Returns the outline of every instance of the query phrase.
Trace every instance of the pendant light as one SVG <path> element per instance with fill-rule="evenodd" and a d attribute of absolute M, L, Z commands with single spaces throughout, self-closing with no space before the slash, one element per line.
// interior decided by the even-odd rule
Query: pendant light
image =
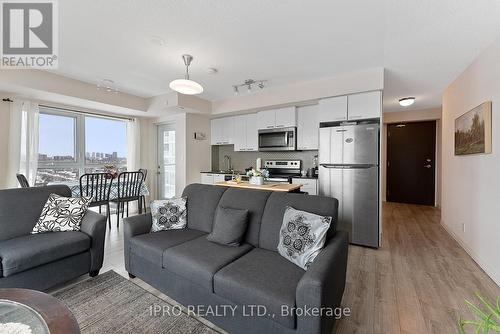
<path fill-rule="evenodd" d="M 192 55 L 184 54 L 182 57 L 184 61 L 186 68 L 186 72 L 185 79 L 180 79 L 174 80 L 170 82 L 169 87 L 173 90 L 182 94 L 190 95 L 194 95 L 199 94 L 203 92 L 203 87 L 198 83 L 194 81 L 189 79 L 189 68 L 190 64 L 193 59 Z"/>

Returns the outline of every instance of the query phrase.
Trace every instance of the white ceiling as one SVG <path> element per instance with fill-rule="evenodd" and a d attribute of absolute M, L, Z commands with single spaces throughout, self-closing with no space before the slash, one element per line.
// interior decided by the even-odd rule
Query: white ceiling
<path fill-rule="evenodd" d="M 211 100 L 219 100 L 233 95 L 232 86 L 248 78 L 269 80 L 269 86 L 277 86 L 375 67 L 386 67 L 384 102 L 385 111 L 401 110 L 397 103 L 397 98 L 416 95 L 417 101 L 412 108 L 419 109 L 440 106 L 442 90 L 480 53 L 500 35 L 500 0 L 324 0 L 320 1 L 222 0 L 142 0 L 65 0 L 59 1 L 60 47 L 59 74 L 94 83 L 103 78 L 113 79 L 121 91 L 145 97 L 169 93 L 168 82 L 184 75 L 184 67 L 181 56 L 184 52 L 195 56 L 191 68 L 191 78 L 201 83 L 206 89 L 201 97 Z M 150 41 L 155 35 L 165 40 L 165 47 L 155 44 Z M 213 76 L 207 73 L 208 67 L 215 67 L 220 71 Z"/>

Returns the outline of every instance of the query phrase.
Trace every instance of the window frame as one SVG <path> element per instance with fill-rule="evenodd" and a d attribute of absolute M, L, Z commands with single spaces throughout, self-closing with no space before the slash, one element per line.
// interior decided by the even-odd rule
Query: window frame
<path fill-rule="evenodd" d="M 78 171 L 77 182 L 81 175 L 85 174 L 85 169 L 90 168 L 96 169 L 97 168 L 104 168 L 104 164 L 87 164 L 85 154 L 86 150 L 85 135 L 85 117 L 99 118 L 126 123 L 126 120 L 116 119 L 109 117 L 94 114 L 90 115 L 86 115 L 82 113 L 61 110 L 56 108 L 40 107 L 39 110 L 39 114 L 58 116 L 74 118 L 74 153 L 75 161 L 48 162 L 38 161 L 37 169 L 47 169 L 62 170 L 72 168 L 76 169 Z M 114 165 L 119 169 L 127 166 L 127 162 Z M 127 150 L 124 157 L 128 160 L 128 152 Z"/>

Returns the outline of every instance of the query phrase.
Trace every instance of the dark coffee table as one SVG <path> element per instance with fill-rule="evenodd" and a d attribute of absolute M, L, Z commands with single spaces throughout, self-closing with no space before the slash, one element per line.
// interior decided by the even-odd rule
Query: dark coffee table
<path fill-rule="evenodd" d="M 77 321 L 67 306 L 57 299 L 45 293 L 33 290 L 12 288 L 14 289 L 0 289 L 0 323 L 21 323 L 29 326 L 34 334 L 79 334 L 80 330 Z"/>

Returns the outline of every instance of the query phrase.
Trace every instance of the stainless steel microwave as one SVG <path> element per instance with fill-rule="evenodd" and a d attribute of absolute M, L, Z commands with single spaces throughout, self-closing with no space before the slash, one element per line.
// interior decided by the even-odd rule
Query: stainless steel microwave
<path fill-rule="evenodd" d="M 258 131 L 259 139 L 259 151 L 291 151 L 296 150 L 297 140 L 296 135 L 297 131 L 296 127 L 286 127 L 288 128 L 264 129 Z"/>

